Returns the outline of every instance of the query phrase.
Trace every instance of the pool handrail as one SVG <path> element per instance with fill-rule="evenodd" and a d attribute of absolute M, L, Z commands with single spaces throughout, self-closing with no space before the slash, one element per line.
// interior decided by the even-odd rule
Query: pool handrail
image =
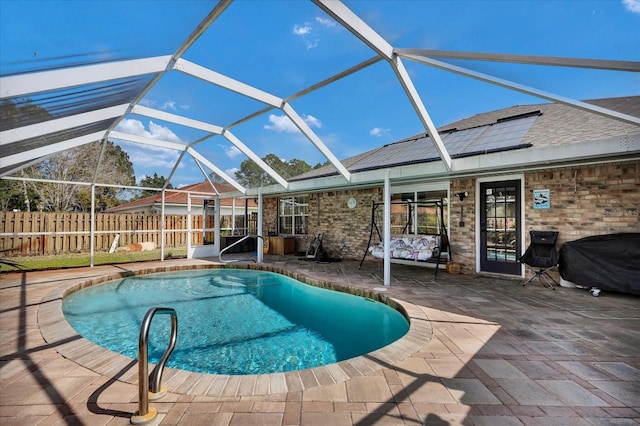
<path fill-rule="evenodd" d="M 222 259 L 222 254 L 227 250 L 244 241 L 249 238 L 264 239 L 262 238 L 265 238 L 260 235 L 247 235 L 240 239 L 241 240 L 236 241 L 228 246 L 221 250 L 218 256 L 219 261 L 222 263 L 228 263 L 237 262 L 243 259 L 226 260 L 228 261 L 226 261 Z M 256 260 L 252 258 L 248 259 L 254 262 L 256 262 Z M 255 248 L 258 250 L 259 248 L 260 247 Z"/>
<path fill-rule="evenodd" d="M 166 394 L 167 390 L 161 386 L 162 374 L 166 363 L 176 345 L 178 324 L 176 311 L 172 308 L 159 307 L 155 307 L 148 310 L 140 327 L 138 359 L 139 367 L 138 371 L 139 391 L 139 410 L 131 418 L 131 424 L 144 424 L 149 422 L 155 418 L 157 414 L 156 408 L 149 408 L 149 400 L 156 400 L 162 397 Z M 171 315 L 171 332 L 169 344 L 165 352 L 152 371 L 151 375 L 148 375 L 148 335 L 152 319 L 156 313 Z"/>

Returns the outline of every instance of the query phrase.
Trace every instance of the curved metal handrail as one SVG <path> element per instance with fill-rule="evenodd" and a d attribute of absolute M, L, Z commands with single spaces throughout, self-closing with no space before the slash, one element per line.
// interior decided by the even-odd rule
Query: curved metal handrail
<path fill-rule="evenodd" d="M 229 249 L 239 244 L 249 238 L 263 239 L 263 237 L 259 235 L 248 235 L 235 242 L 221 250 L 218 256 L 219 261 L 222 263 L 228 263 L 237 262 L 241 260 L 243 259 L 238 259 L 230 260 L 226 261 L 222 259 L 222 254 Z M 250 260 L 256 262 L 255 258 Z M 257 249 L 259 249 L 258 246 Z"/>
<path fill-rule="evenodd" d="M 144 424 L 154 419 L 158 412 L 153 408 L 149 409 L 149 399 L 155 400 L 160 398 L 166 394 L 166 389 L 163 389 L 161 385 L 162 374 L 166 363 L 168 359 L 175 347 L 177 339 L 177 331 L 178 325 L 176 311 L 172 308 L 155 307 L 150 309 L 146 314 L 141 325 L 139 340 L 139 349 L 138 353 L 139 359 L 138 379 L 139 383 L 139 411 L 131 417 L 131 424 Z M 165 352 L 155 367 L 150 375 L 148 375 L 148 335 L 152 319 L 156 313 L 171 315 L 171 334 L 169 344 Z"/>

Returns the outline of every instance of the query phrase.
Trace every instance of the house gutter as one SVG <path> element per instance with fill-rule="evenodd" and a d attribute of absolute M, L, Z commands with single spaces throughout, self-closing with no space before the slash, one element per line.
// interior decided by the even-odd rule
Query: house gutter
<path fill-rule="evenodd" d="M 262 196 L 272 196 L 285 194 L 302 193 L 353 188 L 379 187 L 385 178 L 385 171 L 389 170 L 390 180 L 394 183 L 417 181 L 425 182 L 461 178 L 474 178 L 482 176 L 547 169 L 554 167 L 569 167 L 625 161 L 634 161 L 640 159 L 640 133 L 617 136 L 572 144 L 552 145 L 541 147 L 504 151 L 466 157 L 460 156 L 454 159 L 454 171 L 447 171 L 441 161 L 398 166 L 392 168 L 371 170 L 352 173 L 352 182 L 345 182 L 341 176 L 330 176 L 300 181 L 290 181 L 289 191 L 284 191 L 278 184 L 262 188 Z M 245 196 L 255 196 L 257 189 L 251 187 Z M 235 193 L 227 193 L 222 197 L 232 197 Z"/>

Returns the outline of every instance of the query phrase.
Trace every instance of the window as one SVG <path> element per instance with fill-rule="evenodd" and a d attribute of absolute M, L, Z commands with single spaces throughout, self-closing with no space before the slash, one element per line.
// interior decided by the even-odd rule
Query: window
<path fill-rule="evenodd" d="M 441 223 L 438 209 L 430 202 L 443 200 L 443 216 L 446 220 L 448 214 L 447 191 L 415 191 L 393 194 L 392 199 L 392 203 L 399 203 L 391 205 L 391 234 L 430 234 L 434 235 L 440 233 Z M 406 204 L 401 204 L 404 202 L 410 202 Z"/>
<path fill-rule="evenodd" d="M 308 196 L 304 195 L 305 196 L 299 196 L 287 198 L 281 198 L 279 201 L 279 233 L 291 235 L 302 235 L 307 234 L 308 200 Z"/>

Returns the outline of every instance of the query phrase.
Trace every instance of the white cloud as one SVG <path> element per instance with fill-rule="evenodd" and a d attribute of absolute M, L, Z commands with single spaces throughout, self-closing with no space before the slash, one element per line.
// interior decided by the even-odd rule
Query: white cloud
<path fill-rule="evenodd" d="M 377 127 L 372 128 L 369 133 L 371 135 L 369 136 L 380 137 L 389 133 L 390 131 L 390 129 L 385 129 Z"/>
<path fill-rule="evenodd" d="M 311 32 L 311 26 L 307 23 L 306 23 L 302 26 L 298 25 L 294 25 L 293 29 L 293 33 L 296 35 L 302 36 L 307 35 Z"/>
<path fill-rule="evenodd" d="M 122 141 L 118 143 L 128 155 L 135 169 L 142 169 L 152 171 L 159 168 L 170 169 L 174 167 L 179 157 L 179 151 L 146 145 L 142 145 L 130 142 Z M 183 168 L 183 163 L 180 163 L 179 168 Z M 144 176 L 149 175 L 147 171 Z"/>
<path fill-rule="evenodd" d="M 231 145 L 233 146 L 218 145 L 220 148 L 224 150 L 226 156 L 230 158 L 234 158 L 243 153 L 237 148 L 238 147 Z"/>
<path fill-rule="evenodd" d="M 133 119 L 125 119 L 119 123 L 115 130 L 134 135 L 141 136 L 148 138 L 161 140 L 180 143 L 184 143 L 172 130 L 165 126 L 159 125 L 149 120 L 149 130 L 146 130 L 143 123 L 139 120 Z"/>
<path fill-rule="evenodd" d="M 235 178 L 235 172 L 239 170 L 240 169 L 233 167 L 235 168 L 232 168 L 224 170 L 225 173 L 229 176 L 233 178 Z"/>
<path fill-rule="evenodd" d="M 270 124 L 264 126 L 265 129 L 274 131 L 278 133 L 297 133 L 300 131 L 291 120 L 285 115 L 280 116 L 275 114 L 269 115 L 269 120 Z M 305 115 L 301 118 L 311 127 L 314 127 L 318 128 L 322 127 L 320 120 L 313 116 L 309 115 Z"/>
<path fill-rule="evenodd" d="M 623 3 L 626 9 L 631 12 L 640 14 L 640 0 L 623 0 Z"/>
<path fill-rule="evenodd" d="M 154 106 L 156 102 L 154 100 L 146 99 L 148 98 L 144 98 L 138 102 L 141 105 L 149 107 L 153 107 Z"/>
<path fill-rule="evenodd" d="M 162 105 L 161 109 L 166 110 L 166 109 L 177 110 L 175 101 L 167 101 Z"/>
<path fill-rule="evenodd" d="M 322 126 L 320 120 L 313 116 L 309 115 L 303 115 L 303 120 L 311 127 L 321 128 Z"/>
<path fill-rule="evenodd" d="M 315 36 L 312 36 L 313 28 L 308 22 L 303 25 L 294 25 L 293 30 L 293 34 L 299 36 L 304 42 L 308 50 L 314 48 L 318 45 L 320 39 Z"/>
<path fill-rule="evenodd" d="M 147 168 L 156 167 L 173 168 L 179 156 L 180 152 L 159 147 L 123 141 L 119 143 L 128 154 L 135 167 Z M 115 130 L 125 133 L 144 137 L 148 138 L 180 143 L 184 143 L 172 130 L 165 126 L 149 121 L 149 127 L 148 131 L 140 120 L 132 119 L 125 119 L 119 123 Z M 183 167 L 182 162 L 179 167 Z"/>
<path fill-rule="evenodd" d="M 168 127 L 156 124 L 151 121 L 149 123 L 150 137 L 154 139 L 169 141 L 173 142 L 184 143 L 176 134 L 171 131 Z"/>
<path fill-rule="evenodd" d="M 325 27 L 331 28 L 336 26 L 336 22 L 330 19 L 321 17 L 316 17 L 315 20 L 321 25 Z"/>
<path fill-rule="evenodd" d="M 294 133 L 298 131 L 296 127 L 287 116 L 280 116 L 273 114 L 269 114 L 269 120 L 270 124 L 264 126 L 265 129 L 275 131 L 279 133 Z"/>
<path fill-rule="evenodd" d="M 141 136 L 146 136 L 146 131 L 143 124 L 139 120 L 129 119 L 124 119 L 116 126 L 115 130 L 120 131 L 124 133 L 136 135 Z"/>

